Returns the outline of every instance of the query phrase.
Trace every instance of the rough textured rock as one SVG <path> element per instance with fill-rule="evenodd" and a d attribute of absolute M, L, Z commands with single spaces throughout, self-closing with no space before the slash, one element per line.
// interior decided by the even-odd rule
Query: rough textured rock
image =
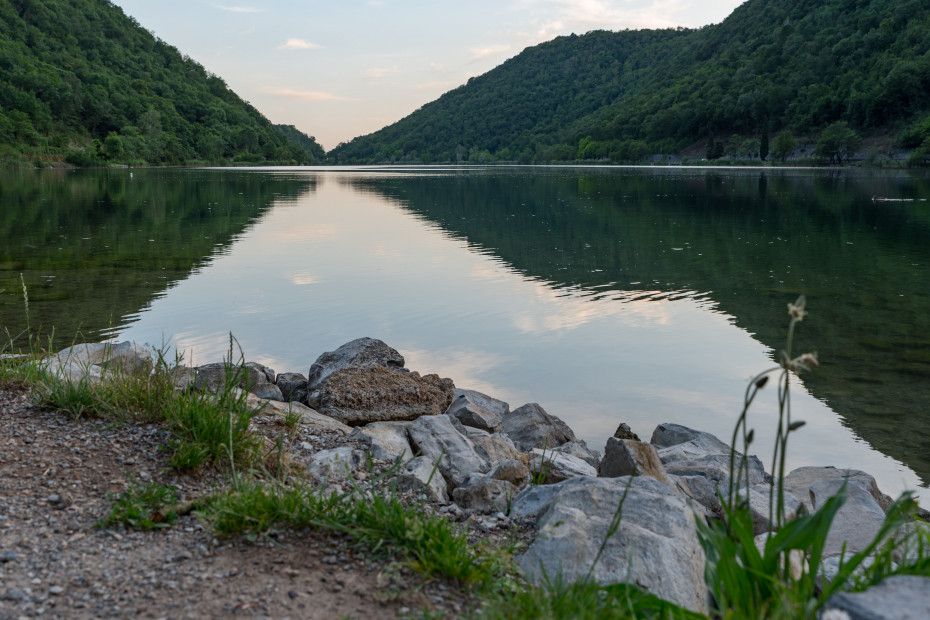
<path fill-rule="evenodd" d="M 918 576 L 898 575 L 886 578 L 880 583 L 862 592 L 853 593 L 841 592 L 832 596 L 826 605 L 825 610 L 835 609 L 845 611 L 851 620 L 916 620 L 930 617 L 930 578 Z"/>
<path fill-rule="evenodd" d="M 324 385 L 310 400 L 315 403 L 319 411 L 350 425 L 360 425 L 378 421 L 398 421 L 413 420 L 424 415 L 435 416 L 445 411 L 451 401 L 453 386 L 451 379 L 443 379 L 434 374 L 422 376 L 415 372 L 403 373 L 380 367 L 368 368 L 349 368 L 337 371 L 329 375 Z"/>
<path fill-rule="evenodd" d="M 263 400 L 253 395 L 249 395 L 246 401 L 249 406 L 255 409 L 256 415 L 273 415 L 284 418 L 290 414 L 299 413 L 300 417 L 297 423 L 303 427 L 315 430 L 326 431 L 333 431 L 346 435 L 352 432 L 352 428 L 328 416 L 322 414 L 306 406 L 296 402 L 288 403 L 272 400 Z"/>
<path fill-rule="evenodd" d="M 322 451 L 316 453 L 307 470 L 316 481 L 337 483 L 352 478 L 355 471 L 359 470 L 365 463 L 365 457 L 364 452 L 346 446 Z"/>
<path fill-rule="evenodd" d="M 249 362 L 245 364 L 246 368 L 259 372 L 263 374 L 267 383 L 275 383 L 276 378 L 276 374 L 273 369 L 257 362 Z"/>
<path fill-rule="evenodd" d="M 540 530 L 538 536 L 518 561 L 528 578 L 538 584 L 546 574 L 552 580 L 560 573 L 567 582 L 574 582 L 586 576 L 608 531 L 625 490 L 629 486 L 618 531 L 606 541 L 606 547 L 593 571 L 594 580 L 603 584 L 626 582 L 637 584 L 661 598 L 698 612 L 707 613 L 707 591 L 704 581 L 704 553 L 698 541 L 693 508 L 669 487 L 652 478 L 640 476 L 617 478 L 575 477 L 552 487 L 556 491 L 539 511 L 538 524 Z M 524 503 L 519 495 L 514 502 L 515 507 Z"/>
<path fill-rule="evenodd" d="M 504 480 L 512 484 L 518 489 L 523 489 L 529 484 L 531 475 L 529 469 L 526 464 L 519 460 L 507 460 L 499 463 L 494 466 L 489 473 L 488 477 L 500 480 Z"/>
<path fill-rule="evenodd" d="M 548 504 L 552 497 L 558 493 L 561 489 L 560 485 L 532 485 L 525 488 L 513 499 L 508 515 L 513 519 L 520 519 L 529 520 L 535 522 L 538 515 Z"/>
<path fill-rule="evenodd" d="M 468 475 L 475 473 L 487 473 L 490 469 L 490 463 L 476 452 L 474 443 L 467 437 L 458 432 L 447 415 L 420 417 L 409 426 L 408 432 L 413 448 L 434 463 L 439 461 L 439 469 L 445 479 L 453 489 L 461 485 Z"/>
<path fill-rule="evenodd" d="M 371 368 L 375 367 L 398 368 L 403 368 L 405 362 L 403 356 L 381 340 L 366 337 L 354 340 L 343 345 L 334 351 L 322 353 L 311 366 L 308 375 L 308 389 L 312 390 L 321 384 L 328 376 L 337 371 L 348 368 Z"/>
<path fill-rule="evenodd" d="M 91 380 L 100 380 L 106 371 L 115 372 L 146 372 L 152 369 L 152 356 L 148 350 L 133 342 L 125 341 L 117 344 L 103 343 L 80 344 L 62 350 L 44 361 L 42 365 L 46 370 L 63 378 L 79 381 L 84 378 Z"/>
<path fill-rule="evenodd" d="M 308 383 L 307 378 L 301 373 L 281 373 L 277 375 L 275 383 L 280 390 L 284 401 L 305 402 L 309 393 L 307 387 Z"/>
<path fill-rule="evenodd" d="M 628 439 L 617 439 L 611 436 L 607 441 L 605 449 L 605 455 L 598 468 L 598 475 L 602 477 L 617 477 L 629 475 L 643 475 L 650 476 L 666 484 L 670 483 L 663 466 L 654 447 L 644 442 Z"/>
<path fill-rule="evenodd" d="M 451 404 L 445 414 L 455 417 L 465 426 L 476 428 L 493 433 L 502 431 L 502 421 L 500 417 L 483 408 L 472 400 L 464 393 L 454 397 Z"/>
<path fill-rule="evenodd" d="M 754 534 L 758 535 L 768 532 L 772 529 L 772 523 L 769 518 L 769 503 L 772 486 L 768 484 L 759 484 L 748 489 L 744 488 L 737 491 L 740 498 L 748 498 L 748 504 L 753 522 Z M 784 495 L 785 516 L 788 521 L 794 519 L 801 504 L 799 500 L 786 491 Z"/>
<path fill-rule="evenodd" d="M 464 397 L 470 402 L 501 419 L 511 412 L 509 404 L 503 401 L 474 390 L 456 388 L 454 392 L 454 401 L 460 397 Z"/>
<path fill-rule="evenodd" d="M 810 488 L 820 482 L 832 480 L 842 480 L 848 475 L 850 486 L 855 485 L 865 488 L 869 492 L 885 512 L 893 500 L 879 490 L 877 483 L 873 476 L 860 470 L 840 469 L 833 467 L 808 466 L 796 469 L 785 476 L 784 485 L 786 490 L 790 492 L 803 502 L 810 511 L 813 507 L 810 495 Z"/>
<path fill-rule="evenodd" d="M 507 512 L 514 497 L 519 493 L 519 489 L 510 482 L 481 475 L 473 475 L 468 478 L 463 485 L 453 490 L 452 495 L 454 502 L 464 509 L 479 512 Z"/>
<path fill-rule="evenodd" d="M 349 437 L 364 441 L 369 447 L 372 458 L 376 459 L 392 461 L 399 459 L 410 459 L 414 454 L 408 440 L 407 431 L 410 422 L 377 422 L 361 427 L 356 427 Z"/>
<path fill-rule="evenodd" d="M 474 443 L 476 452 L 492 464 L 498 463 L 510 460 L 519 460 L 529 463 L 526 455 L 518 450 L 510 439 L 504 435 L 498 433 L 492 434 L 474 428 L 466 427 L 466 433 L 469 439 Z"/>
<path fill-rule="evenodd" d="M 717 452 L 725 454 L 730 453 L 730 446 L 710 433 L 689 428 L 681 425 L 669 423 L 664 423 L 657 426 L 653 433 L 650 443 L 659 448 L 665 448 L 687 442 L 691 442 L 706 452 Z"/>
<path fill-rule="evenodd" d="M 574 433 L 562 420 L 555 416 L 548 414 L 539 404 L 529 403 L 504 416 L 503 421 L 504 433 L 513 441 L 517 448 L 524 452 L 529 452 L 534 448 L 543 448 L 550 450 L 567 442 L 576 440 Z"/>
<path fill-rule="evenodd" d="M 449 494 L 448 485 L 436 466 L 434 461 L 426 457 L 421 456 L 413 459 L 406 463 L 397 477 L 398 488 L 402 490 L 411 490 L 417 493 L 425 493 L 431 500 L 444 503 L 449 503 Z"/>
<path fill-rule="evenodd" d="M 225 362 L 219 362 L 203 365 L 195 368 L 195 376 L 193 388 L 198 391 L 215 391 L 223 389 L 228 385 L 239 387 L 257 395 L 257 391 L 261 392 L 264 386 L 270 383 L 265 367 L 256 363 L 248 363 L 243 366 L 237 365 L 231 365 Z M 280 390 L 278 392 L 276 400 L 280 400 Z"/>
<path fill-rule="evenodd" d="M 618 427 L 613 436 L 614 438 L 619 439 L 629 439 L 637 441 L 640 441 L 640 439 L 631 429 L 627 423 L 621 423 Z"/>
<path fill-rule="evenodd" d="M 530 455 L 530 469 L 534 478 L 540 484 L 552 484 L 578 476 L 597 476 L 597 470 L 591 465 L 579 458 L 566 454 L 534 448 Z"/>
<path fill-rule="evenodd" d="M 703 476 L 720 485 L 721 489 L 726 489 L 729 484 L 730 456 L 723 454 L 707 454 L 696 458 L 667 461 L 663 452 L 668 449 L 661 449 L 658 453 L 667 474 L 679 476 L 691 476 L 698 475 Z M 761 461 L 756 456 L 752 455 L 748 457 L 749 473 L 749 486 L 770 482 L 772 477 L 765 471 Z M 740 468 L 743 456 L 737 456 L 734 461 L 734 468 Z"/>
<path fill-rule="evenodd" d="M 856 553 L 867 547 L 877 534 L 885 518 L 884 511 L 865 485 L 852 482 L 847 486 L 847 500 L 834 517 L 823 552 L 825 558 L 842 553 L 844 544 L 846 551 Z M 841 479 L 819 481 L 810 487 L 810 496 L 815 510 L 821 507 L 827 500 L 838 492 L 843 482 Z"/>
<path fill-rule="evenodd" d="M 583 440 L 569 441 L 553 449 L 552 451 L 570 455 L 583 460 L 594 467 L 597 468 L 601 460 L 601 456 L 597 451 L 589 449 Z"/>
<path fill-rule="evenodd" d="M 252 386 L 250 392 L 260 398 L 269 400 L 284 401 L 283 395 L 279 387 L 272 383 L 263 383 Z"/>

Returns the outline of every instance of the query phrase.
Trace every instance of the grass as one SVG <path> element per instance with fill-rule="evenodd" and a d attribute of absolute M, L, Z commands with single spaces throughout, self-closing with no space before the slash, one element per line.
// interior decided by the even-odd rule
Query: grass
<path fill-rule="evenodd" d="M 177 518 L 177 512 L 170 510 L 161 515 L 162 510 L 175 504 L 178 500 L 176 489 L 153 481 L 145 485 L 130 477 L 127 490 L 121 494 L 108 494 L 111 505 L 108 515 L 96 523 L 97 527 L 107 527 L 120 523 L 135 529 L 146 530 L 169 527 Z"/>

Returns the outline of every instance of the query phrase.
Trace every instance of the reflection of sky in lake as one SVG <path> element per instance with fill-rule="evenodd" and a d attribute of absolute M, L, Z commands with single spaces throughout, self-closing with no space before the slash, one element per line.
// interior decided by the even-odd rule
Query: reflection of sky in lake
<path fill-rule="evenodd" d="M 319 354 L 360 336 L 378 337 L 402 352 L 410 369 L 451 377 L 459 387 L 477 389 L 508 401 L 513 408 L 532 401 L 564 419 L 591 447 L 600 450 L 619 422 L 626 422 L 646 441 L 657 423 L 674 422 L 709 431 L 728 442 L 748 378 L 771 365 L 769 352 L 702 296 L 650 299 L 649 291 L 592 295 L 591 291 L 553 288 L 514 272 L 497 258 L 470 250 L 466 244 L 375 194 L 357 191 L 333 173 L 322 174 L 314 194 L 277 205 L 225 253 L 153 302 L 119 337 L 157 345 L 165 334 L 197 364 L 220 360 L 227 350 L 229 331 L 236 336 L 248 359 L 266 363 L 278 371 L 306 372 Z M 816 464 L 854 467 L 875 474 L 885 492 L 894 494 L 919 482 L 909 469 L 861 443 L 833 412 L 800 387 L 793 393 L 794 417 L 808 424 L 793 436 L 789 449 L 793 466 Z M 770 468 L 770 447 L 776 423 L 775 389 L 762 393 L 752 415 L 760 455 Z"/>

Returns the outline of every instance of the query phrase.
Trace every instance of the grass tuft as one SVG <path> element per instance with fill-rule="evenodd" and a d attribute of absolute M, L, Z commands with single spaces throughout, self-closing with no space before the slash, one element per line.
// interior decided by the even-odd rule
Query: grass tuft
<path fill-rule="evenodd" d="M 149 530 L 168 527 L 178 518 L 176 512 L 168 510 L 164 515 L 160 511 L 166 507 L 174 505 L 178 500 L 175 487 L 163 485 L 154 481 L 144 485 L 136 480 L 130 478 L 127 490 L 118 495 L 110 493 L 108 497 L 112 504 L 109 512 L 106 517 L 97 523 L 97 527 L 106 527 L 121 523 L 129 527 L 140 530 Z"/>

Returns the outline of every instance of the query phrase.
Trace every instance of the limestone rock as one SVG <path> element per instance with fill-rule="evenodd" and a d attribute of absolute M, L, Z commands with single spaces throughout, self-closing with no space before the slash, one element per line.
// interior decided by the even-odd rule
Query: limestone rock
<path fill-rule="evenodd" d="M 444 504 L 449 502 L 449 493 L 447 483 L 433 461 L 427 457 L 422 456 L 412 459 L 406 463 L 397 477 L 398 488 L 426 494 L 430 499 Z"/>
<path fill-rule="evenodd" d="M 810 488 L 820 482 L 831 480 L 841 480 L 848 476 L 850 486 L 855 485 L 865 488 L 882 508 L 883 512 L 887 510 L 893 499 L 881 492 L 874 477 L 864 471 L 849 469 L 840 469 L 830 466 L 808 466 L 796 469 L 785 476 L 784 483 L 785 489 L 793 494 L 805 504 L 810 512 L 814 508 L 810 496 Z"/>
<path fill-rule="evenodd" d="M 471 399 L 463 392 L 456 397 L 454 397 L 451 404 L 445 414 L 455 417 L 464 425 L 494 433 L 502 431 L 502 422 L 500 417 L 483 408 Z"/>
<path fill-rule="evenodd" d="M 453 490 L 452 495 L 454 502 L 464 509 L 477 512 L 506 512 L 514 497 L 519 493 L 519 489 L 511 483 L 505 480 L 496 479 L 489 476 L 474 475 L 469 477 L 463 485 Z"/>
<path fill-rule="evenodd" d="M 552 449 L 552 451 L 570 455 L 581 459 L 596 468 L 600 465 L 601 456 L 598 452 L 587 447 L 586 441 L 581 440 L 570 441 Z"/>
<path fill-rule="evenodd" d="M 337 371 L 348 368 L 371 368 L 375 367 L 398 368 L 403 368 L 405 362 L 403 356 L 381 340 L 366 337 L 351 341 L 341 346 L 334 351 L 322 353 L 311 366 L 308 375 L 308 389 L 312 390 L 321 384 L 328 376 Z"/>
<path fill-rule="evenodd" d="M 523 489 L 530 483 L 531 473 L 526 464 L 519 460 L 508 460 L 497 463 L 489 472 L 488 477 L 499 480 L 503 480 L 512 484 L 518 489 Z"/>
<path fill-rule="evenodd" d="M 317 452 L 308 466 L 308 471 L 315 481 L 338 483 L 352 478 L 355 472 L 363 467 L 365 463 L 365 457 L 364 452 L 345 446 Z"/>
<path fill-rule="evenodd" d="M 567 442 L 576 440 L 574 433 L 562 420 L 555 416 L 548 414 L 538 403 L 529 403 L 504 416 L 503 421 L 504 433 L 513 441 L 517 448 L 524 452 L 529 452 L 534 448 L 542 448 L 551 450 Z"/>
<path fill-rule="evenodd" d="M 469 474 L 476 473 L 487 473 L 490 469 L 490 463 L 476 452 L 474 443 L 467 437 L 458 432 L 447 415 L 420 417 L 409 426 L 408 432 L 413 448 L 434 463 L 439 461 L 439 469 L 445 479 L 453 489 L 461 485 Z"/>
<path fill-rule="evenodd" d="M 347 435 L 352 432 L 352 428 L 328 416 L 322 414 L 306 406 L 295 402 L 288 403 L 272 400 L 263 400 L 251 394 L 246 398 L 246 403 L 255 410 L 256 415 L 274 415 L 283 419 L 290 414 L 300 414 L 297 424 L 302 427 L 314 430 L 338 432 L 343 435 Z"/>
<path fill-rule="evenodd" d="M 552 486 L 556 491 L 540 510 L 538 520 L 539 534 L 526 552 L 517 559 L 528 579 L 539 584 L 546 574 L 551 581 L 560 577 L 570 583 L 585 578 L 606 538 L 606 547 L 593 571 L 594 580 L 602 584 L 626 582 L 636 584 L 659 597 L 697 612 L 707 613 L 707 590 L 704 580 L 705 556 L 698 540 L 692 507 L 669 487 L 649 476 L 614 478 L 577 477 Z M 607 539 L 608 531 L 625 490 L 627 494 L 623 506 L 623 516 L 616 534 Z M 520 503 L 519 495 L 514 504 Z"/>
<path fill-rule="evenodd" d="M 454 401 L 462 397 L 475 405 L 496 416 L 501 419 L 511 412 L 509 404 L 503 401 L 474 390 L 456 388 L 454 392 Z"/>
<path fill-rule="evenodd" d="M 897 620 L 925 618 L 930 617 L 930 578 L 910 575 L 895 575 L 885 579 L 877 585 L 858 593 L 841 592 L 832 596 L 825 606 L 826 610 L 834 609 L 844 611 L 849 615 L 850 620 Z"/>
<path fill-rule="evenodd" d="M 845 546 L 845 551 L 856 553 L 867 547 L 877 534 L 885 518 L 885 514 L 882 508 L 864 485 L 851 483 L 847 487 L 847 500 L 834 517 L 823 552 L 824 558 L 840 554 Z M 822 506 L 826 500 L 836 494 L 843 483 L 842 479 L 820 481 L 810 487 L 810 496 L 815 510 Z"/>
<path fill-rule="evenodd" d="M 516 496 L 511 504 L 508 515 L 513 519 L 529 520 L 535 522 L 541 511 L 546 507 L 553 496 L 560 492 L 562 486 L 557 485 L 533 485 L 526 487 Z"/>
<path fill-rule="evenodd" d="M 643 475 L 650 476 L 666 484 L 670 483 L 663 466 L 654 447 L 650 444 L 629 439 L 617 439 L 611 436 L 607 441 L 605 449 L 605 455 L 598 468 L 598 475 L 602 477 L 616 477 L 630 475 Z"/>
<path fill-rule="evenodd" d="M 435 416 L 445 411 L 451 401 L 453 385 L 451 379 L 443 379 L 434 374 L 422 376 L 415 372 L 405 373 L 393 371 L 383 367 L 367 368 L 345 368 L 331 374 L 311 402 L 316 402 L 318 411 L 351 425 L 361 425 L 378 421 L 398 421 L 413 420 L 424 415 Z"/>
<path fill-rule="evenodd" d="M 244 365 L 232 365 L 225 362 L 220 362 L 202 365 L 196 368 L 193 388 L 197 391 L 219 391 L 233 386 L 245 389 L 252 393 L 260 392 L 263 394 L 267 393 L 263 387 L 269 383 L 267 370 L 265 366 L 255 363 L 248 363 Z M 278 392 L 276 400 L 280 400 L 280 390 Z"/>
<path fill-rule="evenodd" d="M 79 344 L 62 350 L 42 362 L 42 367 L 49 372 L 61 378 L 77 381 L 84 379 L 95 381 L 100 380 L 107 371 L 119 373 L 150 372 L 153 363 L 151 353 L 143 347 L 133 342 L 125 341 L 118 344 L 108 343 L 99 343 Z"/>
<path fill-rule="evenodd" d="M 597 470 L 586 462 L 576 457 L 566 454 L 534 448 L 530 455 L 530 468 L 533 476 L 540 484 L 552 484 L 579 476 L 597 476 Z"/>
<path fill-rule="evenodd" d="M 668 461 L 664 452 L 667 448 L 658 450 L 659 456 L 663 463 L 667 474 L 679 476 L 689 476 L 698 475 L 706 477 L 721 486 L 722 490 L 729 486 L 730 456 L 725 454 L 708 454 L 694 458 Z M 749 481 L 750 486 L 771 482 L 771 476 L 765 472 L 762 462 L 755 455 L 749 455 L 748 459 Z M 734 460 L 734 466 L 737 470 L 741 465 L 743 456 L 736 456 Z M 670 449 L 674 450 L 677 446 Z"/>
<path fill-rule="evenodd" d="M 518 460 L 529 463 L 527 456 L 516 448 L 510 438 L 500 433 L 493 434 L 469 427 L 465 427 L 467 437 L 474 443 L 476 452 L 482 457 L 489 461 L 491 465 L 510 460 Z"/>
<path fill-rule="evenodd" d="M 726 454 L 730 453 L 730 446 L 711 434 L 706 432 L 692 429 L 681 425 L 669 423 L 664 423 L 657 426 L 653 433 L 650 443 L 659 448 L 665 448 L 687 442 L 691 442 L 696 446 L 707 452 L 715 452 Z"/>
<path fill-rule="evenodd" d="M 407 435 L 408 422 L 376 422 L 361 427 L 357 427 L 351 432 L 350 438 L 360 439 L 368 445 L 372 458 L 381 460 L 392 461 L 399 459 L 410 459 L 413 455 L 413 451 L 409 443 Z"/>

